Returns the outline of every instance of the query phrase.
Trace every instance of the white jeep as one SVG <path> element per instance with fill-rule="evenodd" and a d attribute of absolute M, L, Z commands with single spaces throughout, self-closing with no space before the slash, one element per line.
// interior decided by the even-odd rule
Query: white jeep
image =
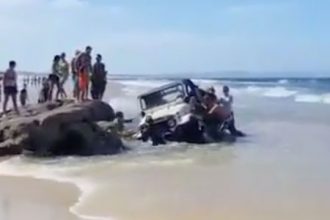
<path fill-rule="evenodd" d="M 149 138 L 158 138 L 160 142 L 167 140 L 182 142 L 180 141 L 189 142 L 199 142 L 197 140 L 202 133 L 199 122 L 190 111 L 189 98 L 193 96 L 196 96 L 198 88 L 191 80 L 185 79 L 159 87 L 139 96 L 138 99 L 140 103 L 142 114 L 142 118 L 139 124 L 139 132 L 137 137 L 145 141 Z M 149 129 L 151 125 L 153 129 Z"/>

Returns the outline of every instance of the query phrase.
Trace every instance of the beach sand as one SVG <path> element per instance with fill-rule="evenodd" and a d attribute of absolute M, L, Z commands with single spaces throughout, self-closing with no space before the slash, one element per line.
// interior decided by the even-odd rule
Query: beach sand
<path fill-rule="evenodd" d="M 81 220 L 69 212 L 69 207 L 73 206 L 76 203 L 80 193 L 78 189 L 73 185 L 69 184 L 57 183 L 52 181 L 21 177 L 12 177 L 0 176 L 0 220 Z"/>
<path fill-rule="evenodd" d="M 0 176 L 0 220 L 71 220 L 82 220 L 70 212 L 70 207 L 74 206 L 81 194 L 78 188 L 72 184 L 62 183 L 50 180 L 37 179 L 32 177 L 22 177 Z M 121 85 L 111 81 L 107 86 L 104 99 L 109 100 L 115 97 L 122 96 Z M 40 85 L 38 86 L 31 86 L 29 90 L 29 103 L 37 103 L 38 93 L 40 89 Z M 71 98 L 72 84 L 70 81 L 66 84 L 66 90 Z M 5 161 L 11 157 L 0 158 L 0 162 Z M 9 102 L 8 108 L 12 108 L 12 103 Z M 0 100 L 1 108 L 3 103 Z"/>

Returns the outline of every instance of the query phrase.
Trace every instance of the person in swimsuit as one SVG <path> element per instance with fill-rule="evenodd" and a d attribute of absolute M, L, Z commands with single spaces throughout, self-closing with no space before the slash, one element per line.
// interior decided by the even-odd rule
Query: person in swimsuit
<path fill-rule="evenodd" d="M 44 77 L 43 82 L 42 88 L 39 93 L 38 103 L 44 103 L 48 101 L 49 97 L 50 83 L 48 79 Z"/>
<path fill-rule="evenodd" d="M 232 95 L 230 94 L 230 90 L 228 86 L 224 86 L 223 89 L 223 95 L 220 99 L 220 104 L 225 110 L 231 114 L 232 118 L 228 124 L 228 128 L 231 134 L 238 137 L 242 137 L 246 136 L 244 133 L 236 129 L 235 122 L 234 114 L 232 105 L 234 100 Z"/>
<path fill-rule="evenodd" d="M 25 107 L 26 105 L 26 103 L 28 99 L 27 84 L 25 84 L 24 83 L 23 88 L 20 92 L 20 100 L 21 106 Z"/>
<path fill-rule="evenodd" d="M 107 72 L 106 72 L 104 63 L 102 63 L 102 56 L 99 54 L 98 54 L 96 59 L 96 63 L 94 64 L 92 74 L 91 81 L 92 85 L 91 92 L 92 98 L 95 100 L 102 100 L 105 90 L 107 81 L 106 80 L 106 76 Z"/>
<path fill-rule="evenodd" d="M 85 101 L 88 99 L 89 79 L 90 72 L 92 72 L 91 56 L 92 48 L 89 46 L 87 46 L 85 52 L 81 54 L 77 60 L 77 65 L 79 77 L 79 87 L 80 93 L 79 97 L 80 101 Z"/>
<path fill-rule="evenodd" d="M 53 60 L 52 68 L 52 72 L 49 76 L 50 86 L 49 90 L 49 94 L 47 100 L 49 100 L 51 101 L 53 97 L 53 92 L 55 86 L 57 89 L 56 95 L 56 99 L 58 99 L 58 96 L 60 92 L 60 68 L 59 64 L 61 57 L 58 55 L 56 55 Z"/>
<path fill-rule="evenodd" d="M 17 104 L 17 92 L 18 94 L 17 85 L 17 74 L 15 69 L 16 67 L 16 62 L 14 61 L 10 61 L 9 63 L 9 67 L 5 73 L 4 74 L 3 78 L 4 98 L 3 109 L 3 113 L 6 113 L 7 111 L 7 105 L 10 97 L 11 97 L 13 104 L 15 110 L 18 115 L 19 113 L 19 112 Z"/>
<path fill-rule="evenodd" d="M 77 99 L 79 99 L 79 85 L 78 74 L 77 61 L 81 53 L 78 49 L 75 53 L 75 55 L 71 62 L 71 69 L 73 85 L 73 97 Z"/>
<path fill-rule="evenodd" d="M 61 58 L 58 65 L 59 65 L 60 81 L 59 83 L 60 87 L 59 94 L 57 94 L 57 96 L 63 98 L 67 98 L 67 95 L 64 87 L 67 80 L 69 76 L 69 64 L 66 60 L 66 55 L 67 54 L 63 53 L 61 54 Z"/>
<path fill-rule="evenodd" d="M 2 102 L 2 85 L 1 80 L 2 82 L 3 78 L 4 73 L 2 72 L 0 72 L 0 102 Z"/>

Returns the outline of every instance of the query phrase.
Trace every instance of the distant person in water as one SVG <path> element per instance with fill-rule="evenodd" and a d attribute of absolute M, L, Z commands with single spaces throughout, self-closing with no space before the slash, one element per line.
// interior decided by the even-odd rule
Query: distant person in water
<path fill-rule="evenodd" d="M 91 56 L 92 48 L 89 46 L 87 46 L 84 53 L 83 53 L 78 57 L 77 61 L 76 65 L 77 64 L 79 79 L 79 100 L 82 101 L 86 101 L 88 98 L 89 82 L 90 74 L 92 71 L 92 60 Z"/>
<path fill-rule="evenodd" d="M 3 79 L 3 77 L 4 73 L 0 72 L 0 98 L 0 102 L 2 102 L 2 82 L 1 82 Z"/>
<path fill-rule="evenodd" d="M 23 88 L 20 92 L 20 100 L 21 106 L 25 107 L 28 99 L 27 84 L 25 84 L 24 83 Z"/>
<path fill-rule="evenodd" d="M 56 92 L 56 99 L 60 98 L 58 96 L 60 93 L 60 67 L 59 63 L 61 59 L 62 58 L 58 55 L 56 55 L 53 60 L 52 68 L 52 72 L 49 76 L 49 79 L 50 85 L 48 97 L 47 99 L 51 101 L 53 98 L 54 87 L 56 87 L 57 91 Z"/>
<path fill-rule="evenodd" d="M 229 121 L 228 128 L 232 135 L 234 135 L 238 137 L 242 137 L 246 135 L 242 132 L 236 129 L 235 122 L 234 114 L 233 109 L 233 105 L 234 99 L 232 95 L 230 94 L 230 90 L 228 86 L 224 86 L 223 89 L 223 94 L 219 101 L 221 106 L 228 112 L 230 112 L 231 116 L 232 116 L 232 120 Z"/>
<path fill-rule="evenodd" d="M 60 58 L 59 65 L 60 81 L 59 83 L 60 87 L 59 94 L 56 96 L 63 98 L 67 98 L 67 94 L 64 87 L 67 80 L 69 76 L 69 64 L 66 60 L 66 54 L 64 53 L 61 54 L 61 60 Z"/>
<path fill-rule="evenodd" d="M 39 76 L 38 79 L 38 85 L 42 84 L 41 83 L 42 78 Z"/>
<path fill-rule="evenodd" d="M 73 85 L 73 97 L 77 99 L 79 99 L 79 75 L 78 77 L 79 72 L 77 66 L 77 61 L 81 53 L 78 49 L 75 53 L 75 55 L 71 62 L 71 70 Z"/>
<path fill-rule="evenodd" d="M 15 110 L 18 115 L 19 113 L 19 111 L 17 105 L 17 92 L 18 94 L 17 85 L 17 74 L 15 69 L 16 67 L 16 62 L 14 61 L 10 61 L 9 63 L 9 67 L 4 74 L 3 79 L 4 96 L 3 111 L 5 114 L 7 111 L 7 105 L 10 97 L 12 99 L 13 105 Z"/>
<path fill-rule="evenodd" d="M 49 101 L 49 94 L 50 86 L 50 82 L 47 78 L 43 78 L 43 82 L 42 87 L 39 93 L 38 103 L 44 103 L 48 101 Z"/>
<path fill-rule="evenodd" d="M 102 63 L 102 57 L 99 53 L 96 58 L 96 63 L 94 64 L 92 73 L 91 82 L 92 86 L 91 91 L 92 98 L 95 100 L 102 100 L 106 87 L 107 80 L 106 79 L 106 74 L 107 74 L 104 63 Z"/>

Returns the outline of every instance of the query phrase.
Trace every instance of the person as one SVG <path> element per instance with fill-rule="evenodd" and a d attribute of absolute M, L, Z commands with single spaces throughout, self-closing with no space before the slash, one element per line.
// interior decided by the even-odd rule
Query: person
<path fill-rule="evenodd" d="M 49 81 L 47 78 L 43 78 L 43 84 L 41 89 L 39 93 L 38 103 L 44 103 L 48 101 L 49 99 L 50 82 Z"/>
<path fill-rule="evenodd" d="M 23 88 L 20 92 L 20 100 L 21 106 L 25 107 L 26 105 L 26 103 L 28 99 L 27 84 L 25 84 L 24 83 Z"/>
<path fill-rule="evenodd" d="M 50 84 L 48 98 L 46 99 L 52 101 L 54 88 L 55 86 L 57 90 L 56 95 L 56 99 L 58 99 L 58 95 L 60 94 L 60 67 L 59 63 L 61 58 L 59 55 L 56 55 L 53 60 L 52 68 L 52 72 L 49 76 L 49 80 Z"/>
<path fill-rule="evenodd" d="M 105 91 L 107 80 L 106 81 L 106 76 L 107 72 L 106 72 L 104 63 L 102 63 L 102 57 L 99 53 L 96 58 L 96 62 L 93 66 L 93 68 L 91 80 L 92 85 L 91 92 L 92 98 L 95 100 L 102 100 Z"/>
<path fill-rule="evenodd" d="M 223 95 L 220 99 L 220 105 L 228 112 L 230 112 L 232 119 L 229 121 L 228 128 L 232 135 L 234 135 L 238 137 L 244 137 L 245 135 L 244 133 L 236 129 L 235 122 L 234 114 L 232 105 L 234 100 L 232 95 L 230 94 L 230 90 L 228 86 L 224 86 L 223 89 Z"/>
<path fill-rule="evenodd" d="M 132 137 L 135 132 L 131 131 L 132 130 L 127 130 L 125 124 L 132 123 L 133 121 L 133 119 L 125 119 L 124 113 L 120 111 L 115 113 L 115 120 L 109 124 L 108 128 L 107 127 L 107 131 L 108 129 L 113 132 L 121 136 L 122 137 L 127 137 L 125 138 Z"/>
<path fill-rule="evenodd" d="M 216 95 L 216 91 L 214 87 L 212 86 L 208 88 L 207 91 L 208 93 Z"/>
<path fill-rule="evenodd" d="M 0 102 L 2 102 L 2 85 L 1 80 L 2 82 L 3 78 L 4 73 L 2 72 L 0 72 Z"/>
<path fill-rule="evenodd" d="M 153 146 L 164 145 L 166 144 L 166 140 L 165 139 L 162 135 L 162 133 L 159 127 L 154 122 L 154 121 L 151 116 L 146 116 L 146 120 L 145 118 L 146 123 L 140 127 L 141 135 L 141 140 L 144 142 L 148 142 L 146 141 L 151 140 Z"/>
<path fill-rule="evenodd" d="M 85 101 L 88 99 L 89 79 L 90 72 L 92 71 L 91 56 L 92 48 L 89 46 L 87 46 L 84 53 L 81 54 L 77 60 L 77 62 L 76 64 L 78 69 L 79 81 L 79 100 L 81 101 Z"/>
<path fill-rule="evenodd" d="M 77 61 L 81 53 L 78 49 L 75 53 L 75 55 L 71 62 L 71 70 L 73 85 L 73 97 L 77 99 L 79 99 L 79 85 L 78 74 Z"/>
<path fill-rule="evenodd" d="M 214 141 L 216 141 L 222 139 L 222 136 L 220 128 L 225 122 L 227 118 L 229 118 L 231 113 L 226 111 L 223 107 L 218 104 L 217 98 L 215 94 L 211 93 L 207 93 L 204 97 L 204 102 L 206 110 L 205 114 L 204 115 L 204 122 L 206 130 L 208 137 Z"/>
<path fill-rule="evenodd" d="M 59 94 L 57 95 L 58 97 L 61 96 L 61 98 L 67 98 L 67 95 L 64 86 L 69 76 L 69 64 L 66 60 L 66 54 L 64 53 L 62 53 L 60 57 L 59 65 L 60 81 L 59 83 L 60 87 Z"/>
<path fill-rule="evenodd" d="M 10 97 L 12 99 L 13 105 L 15 110 L 18 115 L 19 113 L 19 111 L 17 105 L 17 74 L 15 69 L 16 67 L 16 62 L 14 61 L 10 61 L 9 63 L 9 67 L 4 74 L 3 78 L 4 98 L 3 109 L 3 113 L 6 113 L 7 111 L 7 105 Z"/>

